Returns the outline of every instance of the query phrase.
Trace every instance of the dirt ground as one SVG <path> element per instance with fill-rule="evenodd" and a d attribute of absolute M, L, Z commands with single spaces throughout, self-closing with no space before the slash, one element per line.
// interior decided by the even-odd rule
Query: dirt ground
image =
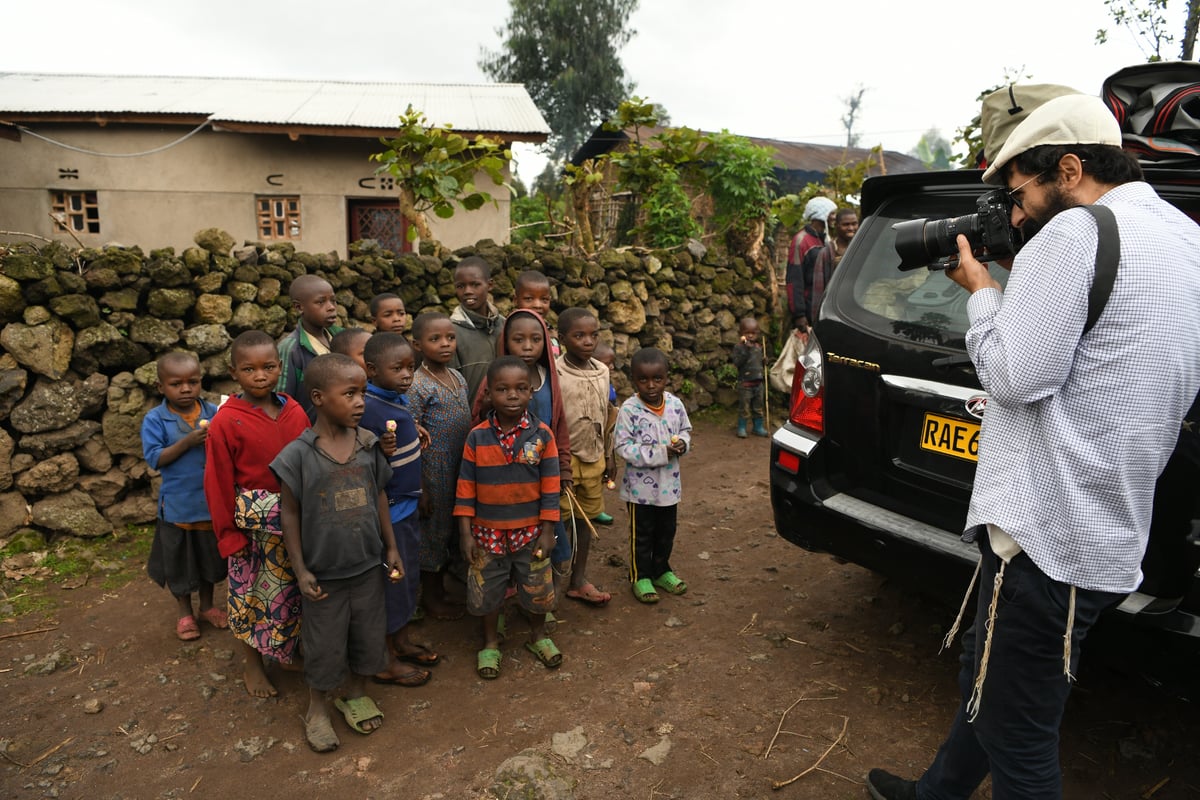
<path fill-rule="evenodd" d="M 528 749 L 547 756 L 555 772 L 574 780 L 576 798 L 864 798 L 863 775 L 875 765 L 915 777 L 932 756 L 955 708 L 956 654 L 938 654 L 938 641 L 956 609 L 923 598 L 873 573 L 798 549 L 774 534 L 767 483 L 768 442 L 762 439 L 737 440 L 726 424 L 699 422 L 693 452 L 684 459 L 684 496 L 673 566 L 691 585 L 688 594 L 643 607 L 630 596 L 625 576 L 626 517 L 612 492 L 610 509 L 618 519 L 595 549 L 591 577 L 615 597 L 604 610 L 562 600 L 557 642 L 566 657 L 561 670 L 547 671 L 522 649 L 519 634 L 505 644 L 502 677 L 486 683 L 473 673 L 477 633 L 473 620 L 416 622 L 414 633 L 444 655 L 425 688 L 371 687 L 387 721 L 368 738 L 335 721 L 342 745 L 334 754 L 316 755 L 305 746 L 301 725 L 306 693 L 299 674 L 278 672 L 279 699 L 248 698 L 229 635 L 206 627 L 200 641 L 182 644 L 173 636 L 173 600 L 145 578 L 108 593 L 94 584 L 71 590 L 55 588 L 57 611 L 0 621 L 0 797 L 139 798 L 318 796 L 356 798 L 483 798 L 501 761 Z M 1092 649 L 1068 708 L 1062 747 L 1067 798 L 1200 798 L 1200 722 L 1183 686 L 1154 684 L 1129 657 L 1143 650 L 1118 637 Z M 62 666 L 46 676 L 26 669 L 56 653 Z M 771 786 L 816 766 L 777 793 Z M 1191 689 L 1200 680 L 1191 661 Z"/>

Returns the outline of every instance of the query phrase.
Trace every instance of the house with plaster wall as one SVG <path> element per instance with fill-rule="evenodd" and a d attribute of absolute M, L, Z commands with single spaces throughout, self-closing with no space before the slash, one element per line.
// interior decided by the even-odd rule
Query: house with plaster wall
<path fill-rule="evenodd" d="M 214 227 L 228 231 L 237 241 L 290 242 L 303 251 L 347 253 L 348 243 L 370 237 L 397 252 L 410 248 L 391 176 L 377 174 L 369 155 L 383 150 L 379 140 L 396 132 L 398 117 L 410 104 L 435 125 L 449 124 L 465 135 L 486 134 L 507 143 L 545 141 L 550 131 L 522 84 L 453 85 L 291 80 L 0 73 L 0 232 L 0 241 L 19 240 L 22 233 L 91 247 L 113 242 L 149 248 L 190 246 L 197 230 Z M 495 204 L 430 221 L 434 236 L 452 248 L 489 238 L 503 243 L 509 239 L 509 195 L 505 187 L 494 187 Z M 481 173 L 477 185 L 492 188 L 492 181 Z"/>

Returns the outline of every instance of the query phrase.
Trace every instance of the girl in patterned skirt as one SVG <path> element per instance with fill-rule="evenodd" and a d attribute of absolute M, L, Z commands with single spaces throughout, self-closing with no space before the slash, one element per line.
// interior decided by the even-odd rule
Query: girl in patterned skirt
<path fill-rule="evenodd" d="M 449 544 L 456 527 L 452 515 L 463 446 L 472 424 L 466 381 L 462 374 L 447 365 L 456 351 L 456 329 L 448 316 L 438 313 L 423 313 L 415 319 L 411 334 L 412 343 L 421 355 L 422 361 L 408 392 L 409 408 L 417 424 L 429 430 L 431 444 L 422 454 L 422 493 L 419 507 L 422 533 L 420 555 L 422 602 L 427 612 L 438 619 L 456 619 L 464 613 L 463 606 L 452 603 L 446 595 L 443 574 L 449 562 Z"/>
<path fill-rule="evenodd" d="M 243 393 L 229 397 L 212 419 L 206 441 L 207 465 L 204 478 L 204 489 L 221 555 L 228 558 L 228 620 L 230 630 L 242 644 L 245 658 L 244 683 L 248 693 L 259 698 L 278 694 L 264 670 L 264 655 L 286 665 L 296 660 L 299 640 L 300 595 L 279 527 L 279 483 L 268 466 L 281 450 L 309 426 L 308 417 L 298 401 L 274 391 L 280 368 L 275 342 L 267 333 L 248 330 L 233 341 L 230 356 L 232 373 Z"/>

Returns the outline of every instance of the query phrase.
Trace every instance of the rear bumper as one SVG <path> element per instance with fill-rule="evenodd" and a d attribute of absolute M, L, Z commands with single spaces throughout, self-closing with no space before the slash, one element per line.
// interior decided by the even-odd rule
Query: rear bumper
<path fill-rule="evenodd" d="M 784 426 L 772 436 L 771 498 L 776 530 L 785 539 L 810 551 L 827 553 L 913 585 L 928 593 L 946 598 L 961 598 L 978 557 L 978 550 L 952 533 L 904 516 L 832 489 L 825 480 L 820 441 L 797 429 Z M 799 470 L 794 474 L 779 465 L 779 450 L 800 456 Z"/>
<path fill-rule="evenodd" d="M 978 549 L 953 532 L 927 524 L 833 489 L 827 480 L 820 440 L 787 424 L 773 434 L 771 452 L 771 499 L 776 529 L 783 538 L 807 550 L 826 553 L 871 569 L 928 594 L 953 602 L 960 600 L 978 560 Z M 1120 615 L 1141 625 L 1200 640 L 1200 616 L 1183 610 L 1151 614 L 1144 612 L 1152 598 L 1133 592 L 1117 610 Z M 780 450 L 799 457 L 799 467 L 794 473 L 780 465 Z"/>

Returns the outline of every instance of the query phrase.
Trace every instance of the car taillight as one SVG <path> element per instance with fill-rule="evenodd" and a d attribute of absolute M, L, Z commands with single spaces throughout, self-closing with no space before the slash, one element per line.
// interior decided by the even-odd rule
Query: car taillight
<path fill-rule="evenodd" d="M 810 330 L 807 343 L 797 361 L 792 384 L 790 419 L 795 424 L 818 434 L 823 434 L 824 426 L 824 404 L 823 361 L 819 343 L 814 333 Z"/>
<path fill-rule="evenodd" d="M 778 466 L 790 473 L 794 474 L 798 474 L 800 467 L 800 456 L 785 449 L 779 449 L 778 453 L 777 462 Z"/>

